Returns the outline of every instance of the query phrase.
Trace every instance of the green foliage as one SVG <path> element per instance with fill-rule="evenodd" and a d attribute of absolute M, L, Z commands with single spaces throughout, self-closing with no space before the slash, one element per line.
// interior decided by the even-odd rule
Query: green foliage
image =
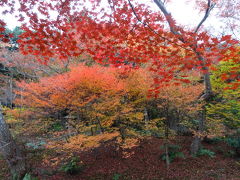
<path fill-rule="evenodd" d="M 51 126 L 50 128 L 49 126 L 49 131 L 60 131 L 64 129 L 63 125 L 59 122 L 54 122 Z"/>
<path fill-rule="evenodd" d="M 235 157 L 240 157 L 240 129 L 237 129 L 235 132 L 230 135 L 228 135 L 228 136 L 224 138 L 225 143 L 233 149 L 230 150 L 231 152 L 227 154 L 231 157 L 237 156 Z"/>
<path fill-rule="evenodd" d="M 184 153 L 180 151 L 181 147 L 178 145 L 170 144 L 169 146 L 168 144 L 169 157 L 169 161 L 172 162 L 175 160 L 173 159 L 180 158 L 184 159 L 185 157 Z M 161 159 L 165 161 L 167 156 L 166 157 L 166 153 L 164 153 L 161 155 Z M 161 149 L 165 149 L 165 146 L 161 146 Z"/>
<path fill-rule="evenodd" d="M 23 179 L 24 180 L 38 180 L 38 178 L 32 176 L 32 175 L 28 173 L 26 174 L 25 175 Z"/>
<path fill-rule="evenodd" d="M 227 144 L 233 148 L 234 148 L 234 152 L 233 150 L 234 153 L 232 153 L 232 156 L 236 155 L 236 156 L 240 157 L 240 137 L 236 136 L 237 137 L 229 137 L 225 139 L 227 140 L 225 140 Z"/>
<path fill-rule="evenodd" d="M 207 111 L 208 118 L 208 122 L 212 122 L 216 121 L 216 124 L 223 123 L 229 127 L 232 128 L 239 128 L 240 126 L 240 100 L 239 102 L 240 94 L 240 88 L 235 89 L 233 88 L 229 88 L 229 83 L 237 83 L 237 78 L 222 78 L 225 74 L 229 74 L 230 75 L 232 71 L 232 69 L 239 69 L 240 65 L 235 62 L 231 60 L 222 62 L 217 66 L 216 67 L 216 71 L 212 72 L 211 80 L 213 88 L 214 91 L 217 95 L 211 104 L 208 104 Z M 215 127 L 215 125 L 212 126 Z"/>
<path fill-rule="evenodd" d="M 205 138 L 204 141 L 205 142 L 209 144 L 216 144 L 224 141 L 224 138 L 222 137 L 215 137 L 213 138 Z"/>
<path fill-rule="evenodd" d="M 45 145 L 47 143 L 44 141 L 39 141 L 41 142 L 31 143 L 26 143 L 26 146 L 33 149 L 38 149 Z"/>
<path fill-rule="evenodd" d="M 155 119 L 160 117 L 161 116 L 161 112 L 157 106 L 157 105 L 153 103 L 155 101 L 151 102 L 153 104 L 149 104 L 148 107 L 148 114 L 150 119 Z"/>
<path fill-rule="evenodd" d="M 79 158 L 75 157 L 72 157 L 69 162 L 68 162 L 62 166 L 61 170 L 66 173 L 72 175 L 79 173 L 83 170 L 84 166 L 85 165 L 81 162 L 80 162 Z"/>
<path fill-rule="evenodd" d="M 155 129 L 153 128 L 149 130 L 151 136 L 159 138 L 164 137 L 164 133 L 160 131 L 158 130 L 160 129 Z"/>
<path fill-rule="evenodd" d="M 120 180 L 121 174 L 115 173 L 113 176 L 113 180 Z"/>
<path fill-rule="evenodd" d="M 18 42 L 17 42 L 19 38 L 20 35 L 24 32 L 21 28 L 17 26 L 18 27 L 16 27 L 12 30 L 8 29 L 8 27 L 5 31 L 5 34 L 8 35 L 10 40 L 10 43 L 13 45 L 7 49 L 11 50 L 9 51 L 17 50 L 18 48 Z M 10 34 L 13 36 L 9 36 Z"/>
<path fill-rule="evenodd" d="M 201 148 L 196 155 L 199 156 L 208 156 L 212 158 L 215 157 L 215 152 L 212 151 L 208 149 Z"/>
<path fill-rule="evenodd" d="M 230 146 L 236 148 L 240 148 L 240 138 L 236 138 L 238 137 L 234 138 L 228 137 L 230 138 L 226 138 L 226 143 Z"/>

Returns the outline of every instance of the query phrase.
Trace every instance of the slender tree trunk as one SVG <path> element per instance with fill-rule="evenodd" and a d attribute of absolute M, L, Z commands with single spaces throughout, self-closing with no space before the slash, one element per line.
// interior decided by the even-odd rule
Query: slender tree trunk
<path fill-rule="evenodd" d="M 165 111 L 166 112 L 165 127 L 165 148 L 166 162 L 167 170 L 167 174 L 168 176 L 169 165 L 170 165 L 169 150 L 169 124 L 170 126 L 169 119 L 169 110 L 167 107 Z"/>
<path fill-rule="evenodd" d="M 205 64 L 205 60 L 200 54 L 196 52 L 197 55 L 199 60 L 201 63 L 203 72 L 204 80 L 204 87 L 205 85 L 204 93 L 200 98 L 200 100 L 204 101 L 204 103 L 208 102 L 212 95 L 213 94 L 212 89 L 210 78 L 210 75 L 208 67 Z M 206 119 L 206 108 L 204 104 L 202 108 L 202 109 L 199 113 L 199 121 L 198 130 L 198 134 L 200 134 L 200 136 L 195 136 L 191 145 L 190 151 L 192 155 L 194 155 L 200 150 L 201 146 L 201 135 L 204 131 Z"/>
<path fill-rule="evenodd" d="M 127 136 L 126 135 L 126 127 L 125 126 L 121 126 L 119 129 L 120 135 L 122 140 L 122 144 L 124 144 Z"/>
<path fill-rule="evenodd" d="M 101 133 L 104 133 L 104 129 L 101 123 L 99 118 L 97 116 L 96 119 L 101 131 Z"/>
<path fill-rule="evenodd" d="M 0 151 L 4 158 L 7 162 L 12 175 L 15 178 L 13 179 L 19 180 L 23 177 L 26 171 L 26 165 L 25 160 L 23 157 L 23 155 L 20 150 L 13 138 L 11 134 L 8 126 L 4 119 L 2 112 L 2 108 L 0 104 Z"/>
<path fill-rule="evenodd" d="M 196 155 L 197 153 L 201 148 L 202 147 L 201 142 L 201 136 L 197 136 L 197 135 L 193 138 L 193 142 L 192 142 L 190 151 L 192 155 Z M 202 134 L 204 130 L 204 128 L 205 118 L 206 118 L 204 110 L 203 109 L 200 113 L 199 111 L 199 121 L 198 134 Z"/>
<path fill-rule="evenodd" d="M 169 155 L 169 130 L 168 123 L 166 123 L 165 126 L 165 150 L 166 160 L 167 172 L 169 169 L 170 162 Z M 167 119 L 166 121 L 168 121 Z"/>
<path fill-rule="evenodd" d="M 206 102 L 207 102 L 212 95 L 212 89 L 210 79 L 210 74 L 204 58 L 201 54 L 197 49 L 198 43 L 190 45 L 190 47 L 195 53 L 197 57 L 201 64 L 204 75 L 204 80 L 205 90 L 204 94 L 201 99 Z M 165 6 L 164 1 L 160 0 L 154 0 L 155 3 L 159 8 L 166 18 L 167 21 L 169 25 L 170 31 L 175 35 L 182 35 L 181 31 L 176 30 L 179 28 L 175 24 L 172 17 L 170 12 L 168 12 Z M 206 20 L 208 17 L 211 11 L 215 5 L 214 1 L 208 0 L 208 1 L 204 17 L 202 19 L 193 33 L 197 33 L 199 29 Z M 191 146 L 191 153 L 194 154 L 200 149 L 201 143 L 201 137 L 199 136 L 195 137 Z M 204 130 L 204 126 L 206 117 L 205 107 L 203 110 L 202 114 L 199 119 L 199 129 L 200 133 Z M 185 40 L 184 36 L 179 36 L 177 39 L 183 43 L 190 43 Z"/>
<path fill-rule="evenodd" d="M 12 80 L 13 76 L 12 78 L 12 72 L 9 80 L 10 94 L 10 107 L 12 110 L 13 106 L 13 78 Z"/>
<path fill-rule="evenodd" d="M 148 125 L 149 119 L 147 108 L 145 106 L 144 111 L 144 120 L 146 127 Z"/>
<path fill-rule="evenodd" d="M 94 135 L 94 131 L 92 126 L 91 128 L 91 135 L 92 137 Z"/>

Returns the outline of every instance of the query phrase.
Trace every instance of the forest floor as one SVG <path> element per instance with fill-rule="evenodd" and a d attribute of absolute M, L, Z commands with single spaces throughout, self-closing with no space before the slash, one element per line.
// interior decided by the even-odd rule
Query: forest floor
<path fill-rule="evenodd" d="M 25 151 L 27 159 L 27 163 L 30 168 L 30 173 L 40 180 L 141 180 L 159 180 L 163 179 L 182 180 L 209 180 L 213 179 L 224 180 L 240 180 L 240 159 L 231 156 L 231 148 L 222 142 L 208 143 L 203 143 L 204 148 L 212 151 L 215 153 L 214 157 L 206 156 L 208 155 L 192 157 L 188 151 L 191 143 L 192 137 L 184 136 L 173 137 L 170 142 L 181 147 L 179 151 L 183 152 L 185 158 L 175 158 L 168 169 L 160 156 L 165 152 L 161 147 L 164 143 L 163 138 L 149 137 L 141 137 L 129 138 L 122 144 L 118 133 L 106 133 L 93 136 L 79 135 L 69 138 L 65 138 L 66 131 L 62 130 L 51 132 L 44 132 L 44 128 L 38 126 L 36 121 L 30 126 L 26 123 L 15 124 L 12 128 L 17 135 L 17 139 L 24 142 L 28 142 Z M 0 180 L 9 180 L 9 172 L 6 164 L 0 156 Z M 72 159 L 78 159 L 77 164 L 79 168 L 77 173 L 73 175 L 68 174 L 62 170 L 75 165 L 68 162 L 76 162 Z"/>

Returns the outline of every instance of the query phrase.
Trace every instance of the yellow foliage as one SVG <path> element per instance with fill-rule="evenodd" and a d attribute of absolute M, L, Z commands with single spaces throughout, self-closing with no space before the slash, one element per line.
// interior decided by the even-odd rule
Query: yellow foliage
<path fill-rule="evenodd" d="M 59 145 L 61 144 L 53 144 L 47 147 L 51 148 L 58 147 L 62 149 L 64 149 L 69 151 L 80 150 L 86 150 L 100 146 L 100 144 L 105 142 L 106 141 L 110 140 L 120 135 L 119 134 L 118 132 L 117 132 L 113 132 L 115 133 L 107 133 L 101 134 L 94 136 L 78 135 L 70 138 L 69 141 L 69 142 Z"/>

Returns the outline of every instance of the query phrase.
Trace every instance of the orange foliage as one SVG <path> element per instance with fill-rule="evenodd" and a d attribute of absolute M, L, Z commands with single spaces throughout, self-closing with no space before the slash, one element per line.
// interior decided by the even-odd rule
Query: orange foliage
<path fill-rule="evenodd" d="M 34 116 L 33 112 L 27 109 L 16 109 L 18 108 L 12 109 L 8 109 L 8 108 L 4 111 L 7 115 L 7 116 L 11 117 L 16 120 L 23 119 L 30 119 Z"/>
<path fill-rule="evenodd" d="M 199 97 L 203 91 L 204 88 L 202 84 L 193 85 L 191 84 L 181 84 L 177 86 L 171 85 L 173 86 L 168 86 L 161 90 L 159 93 L 158 99 L 164 99 L 165 101 L 160 104 L 160 106 L 164 106 L 166 104 L 170 104 L 182 111 L 195 112 L 201 109 L 201 104 L 199 103 L 197 103 Z"/>
<path fill-rule="evenodd" d="M 81 65 L 76 67 L 72 67 L 70 72 L 64 74 L 58 75 L 51 77 L 42 78 L 39 82 L 32 82 L 30 83 L 22 82 L 17 85 L 24 91 L 18 92 L 21 96 L 24 96 L 22 103 L 26 106 L 38 108 L 48 109 L 55 110 L 63 110 L 65 109 L 76 110 L 82 107 L 95 103 L 97 100 L 115 96 L 116 95 L 121 92 L 123 88 L 123 84 L 119 82 L 113 73 L 114 69 L 110 68 L 98 67 L 99 66 L 89 67 Z M 21 103 L 19 98 L 16 103 Z"/>
<path fill-rule="evenodd" d="M 69 142 L 67 143 L 62 144 L 58 142 L 53 142 L 51 143 L 46 147 L 51 148 L 55 148 L 64 149 L 69 151 L 82 150 L 86 150 L 100 146 L 100 144 L 110 140 L 119 136 L 119 133 L 115 132 L 113 133 L 107 133 L 101 134 L 94 136 L 79 135 L 71 137 L 69 140 Z"/>

